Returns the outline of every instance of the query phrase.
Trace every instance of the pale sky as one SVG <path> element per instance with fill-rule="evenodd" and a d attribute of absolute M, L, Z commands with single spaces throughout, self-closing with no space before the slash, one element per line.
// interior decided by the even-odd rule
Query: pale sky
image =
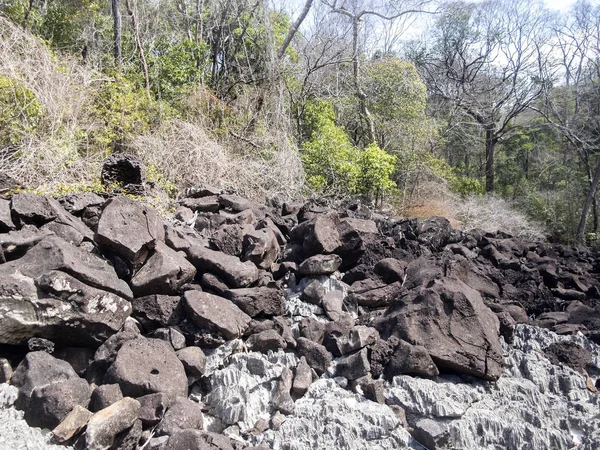
<path fill-rule="evenodd" d="M 565 11 L 569 9 L 571 5 L 576 1 L 574 0 L 545 0 L 546 5 L 550 8 L 556 10 L 560 10 Z"/>

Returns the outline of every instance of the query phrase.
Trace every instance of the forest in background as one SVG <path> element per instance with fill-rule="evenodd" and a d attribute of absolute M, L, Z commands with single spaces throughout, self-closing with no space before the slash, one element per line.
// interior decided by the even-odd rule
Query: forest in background
<path fill-rule="evenodd" d="M 547 10 L 542 2 L 518 0 L 463 2 L 402 0 L 300 0 L 295 4 L 277 0 L 0 0 L 0 169 L 35 191 L 56 194 L 102 190 L 98 180 L 101 160 L 113 151 L 135 153 L 146 163 L 147 177 L 167 195 L 198 184 L 215 185 L 255 199 L 276 196 L 285 200 L 316 196 L 333 199 L 361 198 L 404 215 L 444 215 L 466 227 L 501 228 L 531 237 L 546 234 L 563 242 L 595 244 L 599 241 L 597 191 L 600 174 L 600 4 L 578 0 L 567 14 Z"/>

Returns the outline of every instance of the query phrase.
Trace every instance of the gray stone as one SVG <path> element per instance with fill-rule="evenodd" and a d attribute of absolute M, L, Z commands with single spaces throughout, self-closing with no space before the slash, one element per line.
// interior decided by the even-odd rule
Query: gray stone
<path fill-rule="evenodd" d="M 70 413 L 63 419 L 61 423 L 52 430 L 52 433 L 57 443 L 65 443 L 68 441 L 81 431 L 93 414 L 85 408 L 77 404 Z"/>
<path fill-rule="evenodd" d="M 104 260 L 80 249 L 55 236 L 47 236 L 19 259 L 0 266 L 2 273 L 9 274 L 19 272 L 27 277 L 36 278 L 52 270 L 65 272 L 83 283 L 95 288 L 109 292 L 129 300 L 133 296 L 128 284 L 118 278 L 113 268 Z"/>
<path fill-rule="evenodd" d="M 158 241 L 164 241 L 165 234 L 163 224 L 158 214 L 153 208 L 133 200 L 126 196 L 119 196 L 111 199 L 105 203 L 98 225 L 95 237 L 96 242 L 107 250 L 115 253 L 132 265 L 134 271 L 138 270 L 146 260 L 149 254 L 155 247 Z"/>
<path fill-rule="evenodd" d="M 404 261 L 402 261 L 392 258 L 386 258 L 381 260 L 375 265 L 374 269 L 377 274 L 379 274 L 386 283 L 393 283 L 398 281 L 402 282 L 403 281 L 408 264 Z"/>
<path fill-rule="evenodd" d="M 199 430 L 181 430 L 170 437 L 163 450 L 233 450 L 230 440 L 225 436 L 209 432 L 203 432 Z"/>
<path fill-rule="evenodd" d="M 247 347 L 254 351 L 258 351 L 266 354 L 269 350 L 274 351 L 281 349 L 285 350 L 287 348 L 287 344 L 278 332 L 272 328 L 268 330 L 265 330 L 250 336 L 246 342 Z"/>
<path fill-rule="evenodd" d="M 147 331 L 151 331 L 157 328 L 179 324 L 183 319 L 183 307 L 180 296 L 154 295 L 136 298 L 132 302 L 132 317 L 138 320 Z"/>
<path fill-rule="evenodd" d="M 71 379 L 56 381 L 47 385 L 34 388 L 28 400 L 24 409 L 26 421 L 32 426 L 37 426 L 52 429 L 59 425 L 75 406 L 79 405 L 83 407 L 87 407 L 90 400 L 91 393 L 91 389 L 89 385 L 84 379 L 78 378 L 69 378 Z"/>
<path fill-rule="evenodd" d="M 202 430 L 203 426 L 203 415 L 201 405 L 193 401 L 186 398 L 178 398 L 168 409 L 157 430 L 158 434 L 172 435 L 182 430 L 189 429 L 193 429 Z"/>
<path fill-rule="evenodd" d="M 86 430 L 85 438 L 86 450 L 104 450 L 110 447 L 118 434 L 132 426 L 138 418 L 138 414 L 140 409 L 140 403 L 136 400 L 126 396 L 125 398 L 96 413 L 89 419 Z"/>
<path fill-rule="evenodd" d="M 123 395 L 119 385 L 117 384 L 105 384 L 97 387 L 93 390 L 89 406 L 89 410 L 92 412 L 97 412 L 123 399 Z"/>
<path fill-rule="evenodd" d="M 57 218 L 56 212 L 50 203 L 50 198 L 32 193 L 21 193 L 13 196 L 12 198 L 11 207 L 13 214 L 15 214 L 21 224 L 33 224 L 37 226 L 40 226 Z"/>
<path fill-rule="evenodd" d="M 101 174 L 101 181 L 103 185 L 110 188 L 115 186 L 125 188 L 129 185 L 141 185 L 143 181 L 143 168 L 142 163 L 136 156 L 120 153 L 115 153 L 107 157 L 103 163 Z"/>
<path fill-rule="evenodd" d="M 73 367 L 79 376 L 84 376 L 93 359 L 95 353 L 93 349 L 81 347 L 63 347 L 52 352 L 54 357 L 67 361 Z"/>
<path fill-rule="evenodd" d="M 0 383 L 5 383 L 9 382 L 13 374 L 13 370 L 9 360 L 5 358 L 0 358 Z"/>
<path fill-rule="evenodd" d="M 49 270 L 37 275 L 23 269 L 29 276 L 16 269 L 14 274 L 0 275 L 0 342 L 10 344 L 22 345 L 35 335 L 65 345 L 98 345 L 121 328 L 131 311 L 130 303 L 117 295 L 91 287 L 64 272 Z"/>
<path fill-rule="evenodd" d="M 396 347 L 384 372 L 386 379 L 391 380 L 394 376 L 403 374 L 426 377 L 434 377 L 440 374 L 438 369 L 427 351 L 423 346 L 413 345 L 401 340 Z"/>
<path fill-rule="evenodd" d="M 288 415 L 293 413 L 294 407 L 294 402 L 290 394 L 292 388 L 293 378 L 293 373 L 289 368 L 285 367 L 282 372 L 276 386 L 272 402 L 275 409 L 283 414 Z"/>
<path fill-rule="evenodd" d="M 160 339 L 168 343 L 172 346 L 175 351 L 183 349 L 186 345 L 186 338 L 177 328 L 173 327 L 167 328 L 159 328 L 154 331 L 151 336 L 156 339 Z"/>
<path fill-rule="evenodd" d="M 220 205 L 217 196 L 205 196 L 207 197 L 191 198 L 185 198 L 179 202 L 182 206 L 188 208 L 194 212 L 206 212 L 215 213 L 219 211 Z"/>
<path fill-rule="evenodd" d="M 154 294 L 172 295 L 178 292 L 184 284 L 192 281 L 196 274 L 196 270 L 194 266 L 188 262 L 184 255 L 171 249 L 162 242 L 157 242 L 153 253 L 143 266 L 134 276 L 131 281 L 132 289 L 136 297 Z"/>
<path fill-rule="evenodd" d="M 479 293 L 455 278 L 449 277 L 440 280 L 436 280 L 410 294 L 389 308 L 384 315 L 374 323 L 384 338 L 393 334 L 410 343 L 418 343 L 425 348 L 439 369 L 468 374 L 488 380 L 497 380 L 502 372 L 502 352 L 499 341 L 499 324 L 496 315 L 485 306 Z"/>
<path fill-rule="evenodd" d="M 299 266 L 298 270 L 301 275 L 328 275 L 333 273 L 340 267 L 342 260 L 340 256 L 334 254 L 332 255 L 317 255 L 310 257 L 302 262 Z"/>
<path fill-rule="evenodd" d="M 158 392 L 160 393 L 148 394 L 137 398 L 140 404 L 140 409 L 137 417 L 141 420 L 144 427 L 150 427 L 158 424 L 163 417 L 170 403 L 169 397 L 164 392 Z"/>
<path fill-rule="evenodd" d="M 224 298 L 203 292 L 195 291 L 187 291 L 184 295 L 185 306 L 190 318 L 199 329 L 204 329 L 222 334 L 226 339 L 234 339 L 241 336 L 251 321 L 251 317 L 246 314 L 230 301 Z"/>
<path fill-rule="evenodd" d="M 69 194 L 58 199 L 63 208 L 70 213 L 78 216 L 82 214 L 85 209 L 91 206 L 101 206 L 105 201 L 105 199 L 94 193 L 80 193 L 78 194 Z"/>
<path fill-rule="evenodd" d="M 10 201 L 0 198 L 0 232 L 4 233 L 15 229 L 15 225 L 12 219 L 11 214 Z"/>
<path fill-rule="evenodd" d="M 450 435 L 446 426 L 441 422 L 426 418 L 417 421 L 414 425 L 412 435 L 429 449 L 434 450 L 447 448 L 450 439 Z"/>
<path fill-rule="evenodd" d="M 324 346 L 305 338 L 301 337 L 297 340 L 296 352 L 297 352 L 299 356 L 304 356 L 308 364 L 312 368 L 320 375 L 326 372 L 332 361 L 331 355 Z"/>
<path fill-rule="evenodd" d="M 349 295 L 350 301 L 355 303 L 361 306 L 365 306 L 371 308 L 377 308 L 391 305 L 398 299 L 403 292 L 403 283 L 399 281 L 391 284 L 375 288 L 375 289 L 364 291 L 360 293 L 352 293 Z"/>
<path fill-rule="evenodd" d="M 272 265 L 278 258 L 280 254 L 279 243 L 276 235 L 268 228 L 256 230 L 250 230 L 245 233 L 243 237 L 243 260 L 249 261 L 253 262 L 256 266 L 262 269 L 270 270 Z"/>
<path fill-rule="evenodd" d="M 301 357 L 297 366 L 296 365 L 294 380 L 293 379 L 292 392 L 293 394 L 300 397 L 304 395 L 312 383 L 312 371 L 306 360 L 305 356 Z"/>
<path fill-rule="evenodd" d="M 25 254 L 28 250 L 36 245 L 46 237 L 52 235 L 51 231 L 47 230 L 42 231 L 32 225 L 26 225 L 19 230 L 15 230 L 0 234 L 0 244 L 5 259 L 0 259 L 0 263 L 13 260 L 18 258 Z"/>
<path fill-rule="evenodd" d="M 339 320 L 344 313 L 342 312 L 343 304 L 343 293 L 339 291 L 329 291 L 324 297 L 322 301 L 322 306 L 327 316 L 333 321 Z"/>
<path fill-rule="evenodd" d="M 234 288 L 238 288 L 247 286 L 257 280 L 259 275 L 257 267 L 252 262 L 242 262 L 239 258 L 196 245 L 189 248 L 187 252 L 189 259 L 199 272 L 203 272 L 208 271 L 220 277 L 230 286 Z"/>
<path fill-rule="evenodd" d="M 370 366 L 367 354 L 367 349 L 365 348 L 358 352 L 342 358 L 337 362 L 336 369 L 336 373 L 338 376 L 342 376 L 349 380 L 355 380 L 369 374 L 370 370 Z"/>
<path fill-rule="evenodd" d="M 253 288 L 232 289 L 225 292 L 225 296 L 235 304 L 243 311 L 251 317 L 255 317 L 259 316 L 264 317 L 281 316 L 285 311 L 285 298 L 283 292 L 278 289 L 263 287 L 257 287 Z"/>
<path fill-rule="evenodd" d="M 176 354 L 178 358 L 182 363 L 188 377 L 192 377 L 196 378 L 201 377 L 204 373 L 206 365 L 206 356 L 200 347 L 193 346 L 184 348 L 177 351 Z"/>
<path fill-rule="evenodd" d="M 124 343 L 118 352 L 115 360 L 105 375 L 105 383 L 118 383 L 124 395 L 133 397 L 137 397 L 151 393 L 164 392 L 172 400 L 180 396 L 187 397 L 188 389 L 187 379 L 184 368 L 170 345 L 163 341 L 155 339 L 138 338 Z"/>

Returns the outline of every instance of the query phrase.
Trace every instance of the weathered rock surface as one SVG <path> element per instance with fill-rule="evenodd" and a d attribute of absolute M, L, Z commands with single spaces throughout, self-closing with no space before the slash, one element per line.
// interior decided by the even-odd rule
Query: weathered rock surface
<path fill-rule="evenodd" d="M 499 379 L 502 371 L 502 352 L 499 342 L 499 327 L 498 320 L 491 310 L 485 306 L 479 294 L 457 279 L 445 278 L 441 280 L 436 280 L 414 293 L 403 297 L 388 309 L 381 320 L 375 324 L 384 337 L 396 335 L 410 343 L 423 346 L 427 351 L 439 369 L 455 371 L 493 380 Z"/>
<path fill-rule="evenodd" d="M 49 270 L 37 275 L 26 276 L 19 268 L 12 274 L 0 275 L 0 343 L 23 345 L 32 336 L 42 337 L 67 345 L 98 345 L 111 335 L 120 329 L 131 312 L 131 306 L 128 301 L 112 293 L 91 287 L 62 271 Z"/>
<path fill-rule="evenodd" d="M 126 396 L 125 398 L 98 412 L 91 417 L 87 424 L 85 436 L 85 448 L 91 450 L 103 450 L 111 447 L 117 435 L 133 425 L 137 419 L 140 407 L 140 403 L 136 400 Z"/>
<path fill-rule="evenodd" d="M 163 418 L 157 430 L 158 434 L 172 435 L 182 430 L 191 429 L 202 430 L 203 426 L 203 417 L 201 405 L 186 398 L 178 398 L 169 408 Z"/>
<path fill-rule="evenodd" d="M 221 334 L 227 339 L 235 339 L 242 335 L 250 322 L 251 318 L 230 301 L 224 298 L 203 292 L 195 291 L 187 291 L 184 296 L 186 310 L 197 327 Z"/>
<path fill-rule="evenodd" d="M 266 317 L 279 316 L 285 313 L 285 300 L 283 292 L 278 289 L 263 287 L 252 288 L 232 289 L 225 292 L 225 296 L 247 314 L 251 317 L 255 317 L 259 316 Z"/>
<path fill-rule="evenodd" d="M 206 248 L 199 246 L 193 246 L 188 249 L 187 253 L 189 259 L 199 272 L 208 271 L 224 279 L 230 287 L 237 288 L 245 287 L 257 280 L 259 275 L 257 267 L 252 262 L 242 262 L 239 258 Z"/>
<path fill-rule="evenodd" d="M 599 439 L 597 409 L 600 401 L 597 395 L 586 390 L 586 378 L 569 368 L 554 365 L 542 354 L 542 349 L 559 342 L 572 342 L 590 350 L 593 355 L 593 363 L 597 368 L 600 361 L 600 348 L 581 337 L 562 337 L 536 327 L 517 325 L 515 332 L 514 347 L 505 346 L 507 366 L 502 377 L 493 385 L 480 381 L 467 381 L 455 376 L 444 376 L 433 381 L 403 376 L 395 377 L 392 385 L 386 388 L 386 403 L 400 405 L 406 410 L 410 425 L 420 428 L 420 432 L 439 447 L 462 448 L 489 450 L 500 448 L 518 448 L 524 441 L 533 449 L 557 448 L 568 449 L 575 447 L 591 450 L 596 447 Z"/>
<path fill-rule="evenodd" d="M 157 339 L 138 338 L 124 343 L 118 352 L 115 360 L 107 372 L 104 379 L 104 383 L 117 383 L 125 396 L 138 397 L 148 394 L 162 392 L 168 395 L 172 401 L 181 396 L 186 397 L 188 392 L 187 379 L 183 365 L 177 357 L 173 349 L 168 343 Z"/>
<path fill-rule="evenodd" d="M 109 251 L 114 252 L 130 264 L 135 271 L 143 265 L 149 254 L 155 248 L 157 241 L 164 241 L 165 234 L 164 227 L 160 218 L 154 209 L 133 200 L 126 196 L 119 196 L 111 199 L 105 203 L 98 225 L 95 237 L 95 241 Z"/>
<path fill-rule="evenodd" d="M 334 448 L 383 450 L 392 448 L 397 449 L 422 449 L 404 428 L 393 412 L 388 406 L 375 403 L 342 389 L 332 380 L 322 379 L 312 384 L 305 396 L 296 402 L 294 414 L 286 419 L 277 431 L 269 430 L 256 438 L 256 443 L 264 443 L 270 448 L 284 448 L 292 450 L 307 450 L 317 448 Z"/>
<path fill-rule="evenodd" d="M 137 297 L 154 294 L 171 295 L 177 293 L 185 283 L 191 282 L 196 274 L 196 269 L 185 257 L 182 253 L 176 252 L 162 242 L 157 242 L 154 251 L 144 265 L 134 276 L 131 281 L 132 288 L 134 293 Z"/>

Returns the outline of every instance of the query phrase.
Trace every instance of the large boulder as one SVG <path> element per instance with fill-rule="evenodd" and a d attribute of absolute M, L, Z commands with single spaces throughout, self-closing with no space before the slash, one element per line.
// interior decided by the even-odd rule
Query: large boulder
<path fill-rule="evenodd" d="M 147 331 L 151 331 L 158 328 L 179 324 L 183 319 L 183 307 L 180 296 L 158 295 L 147 296 L 136 298 L 132 301 L 132 317 L 138 320 Z"/>
<path fill-rule="evenodd" d="M 155 339 L 139 338 L 125 342 L 118 352 L 115 360 L 104 377 L 104 383 L 118 383 L 124 396 L 139 397 L 148 394 L 162 392 L 168 395 L 170 400 L 174 401 L 176 397 L 187 397 L 188 389 L 187 379 L 184 367 L 177 356 L 171 345 L 164 341 Z"/>
<path fill-rule="evenodd" d="M 119 186 L 126 189 L 130 189 L 134 186 L 138 186 L 142 184 L 143 180 L 143 169 L 141 161 L 134 156 L 123 154 L 112 154 L 104 161 L 101 173 L 101 181 L 104 186 L 109 187 Z"/>
<path fill-rule="evenodd" d="M 6 274 L 18 274 L 35 279 L 52 270 L 59 270 L 68 274 L 81 282 L 98 289 L 112 293 L 129 300 L 133 295 L 127 283 L 117 277 L 114 269 L 100 257 L 84 251 L 56 236 L 47 236 L 27 252 L 23 257 L 0 266 L 0 272 Z"/>
<path fill-rule="evenodd" d="M 274 232 L 268 228 L 254 230 L 250 230 L 245 233 L 243 237 L 243 259 L 252 262 L 259 268 L 269 270 L 278 257 L 280 252 L 278 239 Z"/>
<path fill-rule="evenodd" d="M 138 418 L 138 414 L 140 409 L 140 403 L 136 400 L 130 397 L 126 397 L 104 409 L 99 411 L 92 416 L 88 422 L 85 437 L 85 448 L 89 450 L 102 450 L 110 448 L 118 434 L 131 427 Z"/>
<path fill-rule="evenodd" d="M 488 380 L 497 380 L 502 372 L 502 352 L 499 341 L 499 325 L 497 317 L 484 303 L 479 293 L 456 278 L 449 277 L 439 280 L 434 280 L 427 285 L 407 294 L 388 309 L 384 315 L 374 323 L 384 338 L 394 335 L 414 345 L 420 345 L 425 348 L 439 369 L 468 374 Z"/>
<path fill-rule="evenodd" d="M 227 339 L 234 339 L 240 337 L 244 332 L 252 319 L 232 302 L 224 298 L 204 292 L 196 291 L 187 291 L 184 295 L 185 306 L 190 318 L 197 327 L 203 330 L 217 333 L 223 336 Z"/>
<path fill-rule="evenodd" d="M 225 292 L 225 296 L 235 304 L 243 311 L 251 317 L 264 316 L 270 317 L 283 315 L 285 311 L 285 298 L 283 292 L 278 289 L 263 287 L 252 288 L 232 289 Z"/>
<path fill-rule="evenodd" d="M 35 278 L 19 273 L 8 275 L 0 275 L 0 343 L 18 345 L 26 343 L 31 337 L 42 337 L 66 345 L 87 345 L 98 346 L 121 328 L 131 312 L 131 306 L 129 302 L 115 294 L 88 286 L 65 272 L 50 270 Z"/>
<path fill-rule="evenodd" d="M 26 419 L 30 425 L 51 428 L 56 427 L 76 405 L 87 407 L 92 392 L 86 381 L 80 378 L 68 362 L 57 359 L 43 351 L 29 352 L 16 369 L 11 379 L 11 384 L 19 389 L 16 406 L 24 411 Z"/>
<path fill-rule="evenodd" d="M 230 287 L 235 288 L 245 287 L 258 280 L 259 272 L 256 266 L 251 261 L 243 262 L 237 257 L 196 245 L 191 247 L 187 251 L 188 257 L 194 266 L 201 272 L 210 272 L 222 278 Z"/>
<path fill-rule="evenodd" d="M 191 282 L 196 274 L 196 269 L 185 257 L 182 253 L 174 251 L 162 242 L 157 242 L 156 247 L 153 253 L 143 266 L 134 276 L 131 281 L 132 290 L 136 296 L 142 296 L 154 294 L 160 294 L 169 295 L 177 293 L 185 283 Z"/>
<path fill-rule="evenodd" d="M 126 196 L 119 196 L 111 199 L 105 203 L 98 225 L 95 237 L 96 242 L 105 249 L 116 254 L 130 264 L 134 271 L 139 269 L 143 264 L 152 250 L 156 247 L 157 241 L 164 241 L 165 233 L 163 224 L 157 212 L 152 208 L 139 202 L 137 202 Z"/>
<path fill-rule="evenodd" d="M 357 262 L 364 252 L 363 241 L 359 233 L 347 222 L 341 221 L 338 214 L 334 212 L 329 212 L 324 214 L 320 214 L 300 224 L 293 229 L 290 236 L 292 240 L 302 244 L 304 252 L 307 256 L 311 256 L 321 254 L 338 254 L 342 259 L 340 270 L 346 270 Z"/>

